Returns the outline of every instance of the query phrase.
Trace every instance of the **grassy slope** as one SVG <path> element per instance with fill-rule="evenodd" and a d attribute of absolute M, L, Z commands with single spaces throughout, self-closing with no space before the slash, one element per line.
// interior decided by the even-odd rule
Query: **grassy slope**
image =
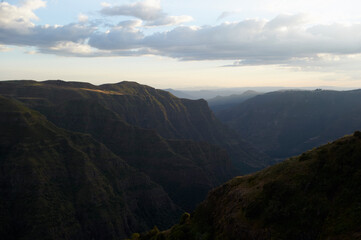
<path fill-rule="evenodd" d="M 361 133 L 357 132 L 352 136 L 345 137 L 334 142 L 315 149 L 254 174 L 236 178 L 211 192 L 205 201 L 199 206 L 191 217 L 181 225 L 176 225 L 166 232 L 155 234 L 149 233 L 140 239 L 162 239 L 241 239 L 361 239 Z"/>

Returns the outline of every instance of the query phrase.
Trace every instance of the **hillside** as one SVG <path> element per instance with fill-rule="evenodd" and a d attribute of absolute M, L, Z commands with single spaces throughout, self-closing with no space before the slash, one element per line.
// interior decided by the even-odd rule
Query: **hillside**
<path fill-rule="evenodd" d="M 172 201 L 162 187 L 150 180 L 148 176 L 134 169 L 104 146 L 87 135 L 66 131 L 57 127 L 48 121 L 40 114 L 25 107 L 18 102 L 0 96 L 0 235 L 2 239 L 118 239 L 126 237 L 130 232 L 149 229 L 155 224 L 160 224 L 163 228 L 169 225 L 181 211 Z"/>
<path fill-rule="evenodd" d="M 163 138 L 154 130 L 146 129 L 131 125 L 125 122 L 117 112 L 111 110 L 107 105 L 114 104 L 120 105 L 116 97 L 132 90 L 128 89 L 122 91 L 100 90 L 93 86 L 82 83 L 68 83 L 51 81 L 43 84 L 28 82 L 19 85 L 15 82 L 14 95 L 21 101 L 45 115 L 50 121 L 63 128 L 73 131 L 91 134 L 94 138 L 103 143 L 111 150 L 133 167 L 145 173 L 155 182 L 161 185 L 173 201 L 184 210 L 191 211 L 205 197 L 209 190 L 232 178 L 236 174 L 226 151 L 216 146 L 203 142 L 198 142 L 187 140 L 168 140 Z M 128 104 L 129 109 L 133 111 L 138 107 Z M 3 89 L 0 83 L 0 91 Z"/>
<path fill-rule="evenodd" d="M 361 161 L 361 132 L 355 132 L 353 136 L 344 137 L 334 142 L 304 153 L 297 157 L 293 157 L 281 163 L 254 174 L 236 178 L 210 192 L 206 199 L 195 211 L 191 216 L 184 213 L 179 223 L 163 233 L 154 229 L 146 234 L 134 234 L 132 239 L 163 239 L 192 240 L 201 239 L 205 240 L 222 239 L 226 240 L 237 239 L 291 239 L 295 240 L 330 239 L 361 239 Z"/>
<path fill-rule="evenodd" d="M 64 108 L 64 105 L 72 105 L 72 101 L 91 101 L 108 110 L 125 122 L 130 125 L 142 128 L 155 130 L 159 135 L 167 139 L 185 139 L 210 143 L 226 149 L 236 169 L 235 175 L 251 172 L 268 166 L 271 162 L 270 158 L 260 152 L 243 140 L 240 136 L 217 120 L 209 108 L 205 100 L 196 100 L 180 99 L 165 91 L 159 90 L 132 82 L 123 82 L 115 84 L 107 84 L 96 86 L 86 83 L 55 81 L 36 82 L 34 81 L 9 81 L 0 83 L 0 94 L 13 97 L 44 114 L 52 121 L 61 124 L 63 120 L 61 118 L 51 117 L 47 115 L 50 108 L 55 109 Z"/>
<path fill-rule="evenodd" d="M 245 139 L 274 158 L 282 159 L 292 156 L 334 140 L 361 128 L 361 90 L 347 91 L 298 91 L 282 91 L 263 94 L 248 100 L 218 115 L 221 120 L 237 131 Z"/>

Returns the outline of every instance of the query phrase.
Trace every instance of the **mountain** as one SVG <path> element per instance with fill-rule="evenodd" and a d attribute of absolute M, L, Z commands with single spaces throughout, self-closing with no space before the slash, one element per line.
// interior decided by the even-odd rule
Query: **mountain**
<path fill-rule="evenodd" d="M 334 140 L 361 128 L 361 90 L 345 91 L 335 91 L 318 90 L 314 91 L 282 91 L 263 94 L 250 99 L 234 107 L 224 111 L 217 116 L 223 121 L 236 131 L 245 139 L 274 158 L 283 159 L 287 157 L 299 154 L 309 149 Z"/>
<path fill-rule="evenodd" d="M 207 100 L 209 106 L 213 112 L 217 113 L 237 105 L 251 98 L 261 94 L 261 93 L 252 90 L 248 90 L 241 94 L 234 94 L 227 96 L 219 96 Z"/>
<path fill-rule="evenodd" d="M 180 99 L 165 91 L 159 90 L 132 82 L 122 82 L 115 84 L 107 84 L 96 86 L 86 83 L 55 81 L 36 82 L 32 81 L 9 81 L 0 83 L 0 94 L 13 97 L 23 102 L 28 106 L 37 110 L 47 116 L 51 120 L 63 128 L 63 117 L 55 113 L 51 116 L 49 112 L 53 112 L 68 106 L 73 107 L 73 101 L 92 101 L 113 114 L 126 123 L 135 127 L 155 130 L 160 136 L 169 139 L 182 139 L 205 142 L 224 148 L 228 153 L 235 168 L 234 175 L 242 174 L 258 170 L 267 166 L 272 163 L 270 158 L 246 142 L 236 133 L 224 125 L 217 119 L 209 108 L 205 100 L 196 100 Z M 109 147 L 115 152 L 113 148 Z"/>
<path fill-rule="evenodd" d="M 134 169 L 104 146 L 88 135 L 70 132 L 57 127 L 40 114 L 27 108 L 17 101 L 5 98 L 0 96 L 0 229 L 0 235 L 2 239 L 121 239 L 135 231 L 143 231 L 159 223 L 162 228 L 169 226 L 181 211 L 172 201 L 162 187 L 150 180 L 148 176 Z"/>
<path fill-rule="evenodd" d="M 183 214 L 179 223 L 168 230 L 161 232 L 155 228 L 146 234 L 133 234 L 133 239 L 163 239 L 192 240 L 201 239 L 205 240 L 222 239 L 226 240 L 237 239 L 289 239 L 298 240 L 327 239 L 331 240 L 342 239 L 361 239 L 361 152 L 361 132 L 355 132 L 353 136 L 344 137 L 334 142 L 304 153 L 297 157 L 293 157 L 285 161 L 254 174 L 235 178 L 223 185 L 210 192 L 206 199 L 195 211 L 192 215 Z"/>
<path fill-rule="evenodd" d="M 232 95 L 240 95 L 248 91 L 265 92 L 278 91 L 276 90 L 286 89 L 283 87 L 233 87 L 231 88 L 223 88 L 201 89 L 184 89 L 180 90 L 172 89 L 165 89 L 165 90 L 170 92 L 175 96 L 182 98 L 193 99 L 193 100 L 198 99 L 203 99 L 208 100 L 218 97 L 216 96 L 225 97 Z"/>
<path fill-rule="evenodd" d="M 142 113 L 149 112 L 148 117 L 158 117 L 146 108 L 151 106 L 142 105 L 142 100 L 132 95 L 124 96 L 133 89 L 128 88 L 121 91 L 109 90 L 102 90 L 87 83 L 70 83 L 55 81 L 41 83 L 31 82 L 7 82 L 0 84 L 0 91 L 14 97 L 23 102 L 28 106 L 42 113 L 52 122 L 58 126 L 73 131 L 91 134 L 94 138 L 103 143 L 111 150 L 133 167 L 149 176 L 151 180 L 161 185 L 175 203 L 183 209 L 189 211 L 195 208 L 198 203 L 203 200 L 209 190 L 232 178 L 236 174 L 226 151 L 216 146 L 203 142 L 179 139 L 168 140 L 162 137 L 154 130 L 141 128 L 127 123 L 120 114 L 127 115 L 128 118 L 137 119 L 133 114 L 145 118 Z M 110 108 L 116 109 L 120 107 L 127 109 L 126 114 L 124 109 L 115 111 Z M 138 108 L 142 108 L 141 112 L 136 114 Z M 13 87 L 3 87 L 8 84 Z M 160 109 L 154 109 L 155 113 Z"/>
<path fill-rule="evenodd" d="M 194 89 L 196 88 L 180 89 L 182 90 L 176 89 L 165 89 L 163 90 L 171 92 L 174 96 L 182 98 L 193 99 L 193 100 L 202 98 L 208 101 L 208 100 L 218 97 L 216 96 L 225 97 L 232 95 L 240 95 L 245 92 L 250 91 L 254 91 L 262 93 L 277 91 L 282 90 L 287 90 L 290 88 L 284 87 L 270 87 L 264 86 L 262 87 L 242 87 L 222 88 L 218 88 L 204 89 L 200 88 Z M 319 86 L 317 87 L 305 87 L 293 88 L 296 90 L 313 90 L 318 89 L 339 90 L 350 90 L 353 88 L 347 88 L 327 86 Z"/>

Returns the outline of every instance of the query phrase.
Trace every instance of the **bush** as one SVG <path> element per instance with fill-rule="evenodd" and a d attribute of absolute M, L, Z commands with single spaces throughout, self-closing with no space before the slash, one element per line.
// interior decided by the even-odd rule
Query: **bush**
<path fill-rule="evenodd" d="M 190 220 L 190 214 L 186 212 L 185 213 L 184 212 L 182 216 L 181 216 L 179 224 L 182 225 L 189 222 Z"/>

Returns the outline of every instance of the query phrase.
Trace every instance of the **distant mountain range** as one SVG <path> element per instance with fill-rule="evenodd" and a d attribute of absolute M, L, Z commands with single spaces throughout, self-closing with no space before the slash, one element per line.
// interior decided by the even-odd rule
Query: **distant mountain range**
<path fill-rule="evenodd" d="M 279 90 L 288 90 L 292 89 L 299 90 L 313 90 L 318 89 L 337 90 L 341 91 L 342 90 L 349 90 L 354 88 L 345 88 L 328 86 L 310 87 L 297 87 L 299 88 L 282 87 L 278 86 L 274 87 L 269 87 L 266 86 L 262 87 L 243 87 L 221 88 L 206 88 L 204 89 L 200 88 L 194 89 L 190 88 L 186 89 L 173 89 L 169 88 L 165 90 L 171 93 L 175 96 L 181 98 L 194 99 L 192 100 L 199 99 L 203 99 L 208 100 L 214 98 L 218 96 L 223 97 L 227 97 L 231 95 L 240 95 L 248 91 L 253 91 L 262 93 L 278 91 Z"/>
<path fill-rule="evenodd" d="M 288 91 L 278 91 L 259 95 L 221 112 L 217 112 L 218 118 L 235 130 L 245 139 L 274 158 L 282 159 L 299 154 L 305 151 L 334 140 L 357 130 L 361 129 L 361 90 L 343 91 L 335 91 L 321 90 L 311 91 L 292 90 Z"/>
<path fill-rule="evenodd" d="M 147 239 L 208 240 L 221 239 L 225 240 L 242 239 L 290 239 L 294 240 L 331 239 L 361 239 L 361 186 L 361 132 L 355 132 L 354 136 L 348 136 L 334 142 L 292 158 L 254 174 L 236 178 L 210 192 L 208 196 L 192 214 L 183 214 L 178 224 L 166 231 L 162 232 L 155 228 L 147 233 L 142 234 L 134 233 L 132 239 L 141 240 Z"/>
<path fill-rule="evenodd" d="M 213 112 L 217 114 L 217 113 L 235 106 L 249 99 L 258 95 L 262 94 L 262 93 L 250 90 L 248 90 L 241 94 L 233 94 L 229 96 L 219 96 L 207 100 L 209 106 Z"/>

